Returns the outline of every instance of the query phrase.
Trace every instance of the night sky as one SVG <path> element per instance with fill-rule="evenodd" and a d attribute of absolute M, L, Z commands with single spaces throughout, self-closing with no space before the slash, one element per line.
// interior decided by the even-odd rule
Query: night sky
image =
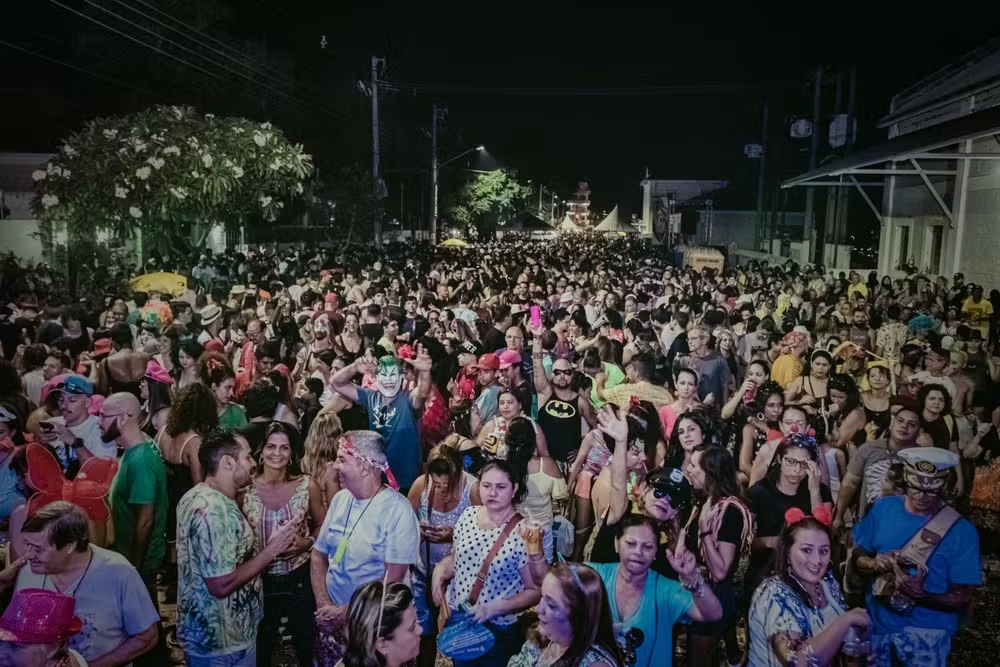
<path fill-rule="evenodd" d="M 441 134 L 441 159 L 484 143 L 491 159 L 569 197 L 579 180 L 589 180 L 598 208 L 620 204 L 624 214 L 640 210 L 640 182 L 647 167 L 652 177 L 731 179 L 736 203 L 752 208 L 757 166 L 743 156 L 743 144 L 760 141 L 762 101 L 769 100 L 771 144 L 767 189 L 805 169 L 807 142 L 793 144 L 786 129 L 794 117 L 811 117 L 811 74 L 817 63 L 840 69 L 858 65 L 859 143 L 865 145 L 886 139 L 873 123 L 888 110 L 889 96 L 996 35 L 995 21 L 981 20 L 945 34 L 935 13 L 908 17 L 903 7 L 878 13 L 809 2 L 778 9 L 776 3 L 605 5 L 465 3 L 465 10 L 395 10 L 394 4 L 253 0 L 36 0 L 5 23 L 0 48 L 5 73 L 0 83 L 4 122 L 0 151 L 48 151 L 66 134 L 93 115 L 128 112 L 155 103 L 186 103 L 215 114 L 237 114 L 275 122 L 328 168 L 370 159 L 369 99 L 357 91 L 356 80 L 368 78 L 371 54 L 387 58 L 385 77 L 392 87 L 381 96 L 383 157 L 390 194 L 411 217 L 427 210 L 418 197 L 426 191 L 431 104 L 436 101 L 449 109 Z M 824 93 L 831 113 L 835 81 L 831 75 Z M 932 35 L 932 44 L 921 45 L 915 35 Z M 103 22 L 99 26 L 70 10 Z"/>

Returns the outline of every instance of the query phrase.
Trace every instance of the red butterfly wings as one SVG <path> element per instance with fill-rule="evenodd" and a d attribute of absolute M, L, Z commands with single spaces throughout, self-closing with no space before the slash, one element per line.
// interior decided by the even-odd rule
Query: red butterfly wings
<path fill-rule="evenodd" d="M 111 514 L 106 500 L 119 465 L 116 460 L 94 457 L 82 465 L 74 480 L 67 480 L 56 458 L 49 449 L 33 442 L 26 449 L 28 468 L 27 479 L 32 488 L 37 490 L 28 501 L 28 516 L 32 515 L 39 509 L 52 502 L 62 500 L 80 506 L 92 521 L 105 522 Z"/>

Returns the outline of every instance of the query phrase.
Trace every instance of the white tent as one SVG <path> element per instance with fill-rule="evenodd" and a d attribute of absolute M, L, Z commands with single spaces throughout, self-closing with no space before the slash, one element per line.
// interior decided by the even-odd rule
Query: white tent
<path fill-rule="evenodd" d="M 558 228 L 559 231 L 568 232 L 576 232 L 581 231 L 580 227 L 574 222 L 568 213 L 567 213 Z"/>
<path fill-rule="evenodd" d="M 619 221 L 618 216 L 618 207 L 617 204 L 608 215 L 598 226 L 594 228 L 594 231 L 599 232 L 622 233 L 637 233 L 636 229 L 630 225 Z"/>

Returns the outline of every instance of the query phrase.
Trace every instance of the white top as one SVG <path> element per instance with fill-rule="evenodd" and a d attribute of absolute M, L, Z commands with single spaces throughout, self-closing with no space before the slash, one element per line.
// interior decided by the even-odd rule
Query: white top
<path fill-rule="evenodd" d="M 98 420 L 95 416 L 90 416 L 79 425 L 67 427 L 77 437 L 83 440 L 86 448 L 95 456 L 103 458 L 117 459 L 117 445 L 115 441 L 104 443 Z M 58 446 L 60 441 L 54 442 L 61 463 L 65 468 L 66 462 L 64 458 L 64 449 Z M 65 418 L 58 416 L 47 421 L 65 424 Z M 69 446 L 73 443 L 62 443 Z"/>
<path fill-rule="evenodd" d="M 385 563 L 413 565 L 418 562 L 420 536 L 417 517 L 406 497 L 391 489 L 384 487 L 375 497 L 358 500 L 347 489 L 341 489 L 331 500 L 327 514 L 314 548 L 328 556 L 327 591 L 335 605 L 347 605 L 354 591 L 366 583 L 383 580 Z M 341 544 L 346 539 L 347 543 L 338 562 L 337 554 Z"/>
<path fill-rule="evenodd" d="M 488 554 L 503 530 L 503 525 L 484 532 L 478 525 L 479 506 L 471 506 L 463 512 L 454 529 L 454 577 L 449 585 L 447 593 L 450 609 L 457 610 L 466 603 L 478 574 Z M 520 571 L 527 563 L 526 545 L 520 534 L 520 528 L 515 526 L 491 563 L 477 603 L 484 603 L 513 597 L 525 589 Z M 496 617 L 492 622 L 501 626 L 507 626 L 517 621 L 518 614 L 509 614 Z"/>

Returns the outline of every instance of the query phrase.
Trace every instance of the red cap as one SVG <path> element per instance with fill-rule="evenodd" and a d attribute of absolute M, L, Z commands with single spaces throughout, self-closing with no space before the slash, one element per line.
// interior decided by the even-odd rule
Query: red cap
<path fill-rule="evenodd" d="M 0 619 L 0 640 L 4 641 L 31 644 L 47 644 L 60 642 L 80 632 L 82 625 L 81 619 L 74 615 L 76 601 L 73 597 L 40 589 L 24 589 L 15 593 L 11 602 Z"/>
<path fill-rule="evenodd" d="M 95 341 L 93 347 L 93 355 L 97 356 L 100 355 L 106 355 L 111 352 L 112 346 L 110 338 L 103 338 Z"/>
<path fill-rule="evenodd" d="M 476 367 L 482 370 L 499 370 L 501 366 L 500 358 L 495 353 L 487 353 L 480 357 Z"/>

